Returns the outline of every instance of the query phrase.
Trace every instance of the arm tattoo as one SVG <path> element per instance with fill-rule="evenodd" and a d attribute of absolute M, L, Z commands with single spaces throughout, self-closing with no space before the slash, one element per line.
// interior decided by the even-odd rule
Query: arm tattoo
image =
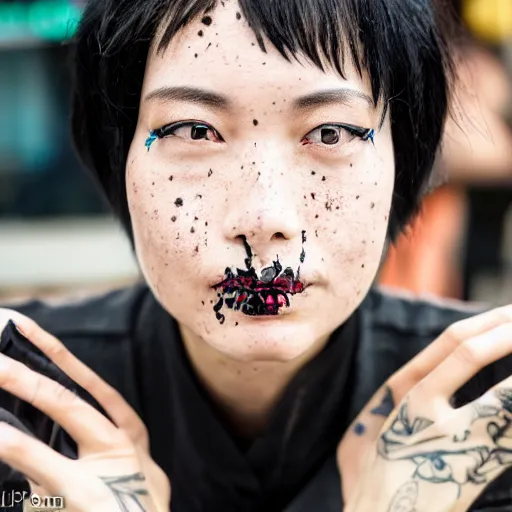
<path fill-rule="evenodd" d="M 477 402 L 473 404 L 473 415 L 470 428 L 465 427 L 462 433 L 453 435 L 441 434 L 434 431 L 429 435 L 428 429 L 434 422 L 427 418 L 421 417 L 411 418 L 408 409 L 408 402 L 404 402 L 392 424 L 380 437 L 378 449 L 379 455 L 388 460 L 407 460 L 417 466 L 412 478 L 436 484 L 452 483 L 456 485 L 460 496 L 463 486 L 470 484 L 485 485 L 489 483 L 488 475 L 492 472 L 502 471 L 512 466 L 512 389 L 501 389 L 495 392 L 496 405 Z M 473 431 L 479 432 L 477 443 L 472 436 Z M 482 432 L 486 433 L 486 439 L 482 440 Z M 415 439 L 410 438 L 422 433 Z"/>
<path fill-rule="evenodd" d="M 129 512 L 133 511 L 142 512 L 146 512 L 145 508 L 140 501 L 140 496 L 147 496 L 148 492 L 145 486 L 145 476 L 141 473 L 138 473 L 119 477 L 100 477 L 113 493 L 121 512 Z"/>
<path fill-rule="evenodd" d="M 389 508 L 388 507 L 388 512 L 415 512 L 415 508 L 418 498 L 418 483 L 415 481 L 409 481 L 400 487 L 393 498 Z"/>

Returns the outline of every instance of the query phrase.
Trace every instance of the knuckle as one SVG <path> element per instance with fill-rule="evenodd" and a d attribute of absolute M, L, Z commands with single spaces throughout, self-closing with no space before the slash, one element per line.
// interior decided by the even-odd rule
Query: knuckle
<path fill-rule="evenodd" d="M 67 352 L 67 350 L 63 344 L 56 340 L 53 342 L 48 344 L 45 348 L 46 355 L 53 361 L 57 361 L 61 359 Z"/>
<path fill-rule="evenodd" d="M 468 325 L 467 320 L 462 320 L 457 322 L 456 322 L 448 327 L 445 331 L 445 333 L 451 341 L 453 341 L 457 345 L 459 345 L 465 341 L 468 337 Z"/>
<path fill-rule="evenodd" d="M 15 454 L 19 455 L 25 452 L 26 444 L 23 439 L 23 434 L 14 427 L 9 426 L 4 424 L 0 424 L 0 450 L 4 455 Z"/>
<path fill-rule="evenodd" d="M 69 407 L 75 405 L 80 399 L 77 395 L 70 390 L 58 383 L 54 381 L 50 381 L 48 385 L 50 394 L 55 398 L 58 404 L 62 407 Z"/>
<path fill-rule="evenodd" d="M 480 366 L 482 358 L 481 350 L 479 350 L 478 345 L 471 340 L 461 343 L 460 345 L 454 353 L 454 355 L 459 361 L 465 365 L 468 365 L 472 367 L 476 367 Z"/>

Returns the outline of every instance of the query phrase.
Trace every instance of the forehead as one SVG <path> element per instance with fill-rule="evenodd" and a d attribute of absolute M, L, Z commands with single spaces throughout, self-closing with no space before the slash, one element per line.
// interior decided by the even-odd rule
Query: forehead
<path fill-rule="evenodd" d="M 170 85 L 176 86 L 199 85 L 233 94 L 248 95 L 255 91 L 268 91 L 270 87 L 275 91 L 289 92 L 298 88 L 302 89 L 335 88 L 341 85 L 372 95 L 369 78 L 365 72 L 361 77 L 349 59 L 344 63 L 344 79 L 335 71 L 330 70 L 330 63 L 325 63 L 325 71 L 307 61 L 302 55 L 292 56 L 288 62 L 268 40 L 264 39 L 265 53 L 260 47 L 252 30 L 242 16 L 236 1 L 229 0 L 220 3 L 215 9 L 199 17 L 190 23 L 173 38 L 165 51 L 158 53 L 157 46 L 166 25 L 162 25 L 149 54 L 144 83 L 143 95 L 152 90 Z"/>

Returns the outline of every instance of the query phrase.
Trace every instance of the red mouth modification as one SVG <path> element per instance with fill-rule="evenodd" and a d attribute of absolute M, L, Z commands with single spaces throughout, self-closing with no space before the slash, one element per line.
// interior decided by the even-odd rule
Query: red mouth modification
<path fill-rule="evenodd" d="M 238 269 L 236 274 L 228 267 L 225 272 L 226 277 L 222 282 L 212 287 L 219 292 L 219 301 L 214 308 L 219 321 L 223 322 L 223 316 L 219 313 L 224 304 L 230 309 L 241 312 L 249 316 L 268 315 L 277 315 L 281 307 L 290 307 L 289 295 L 300 294 L 307 288 L 299 278 L 295 277 L 292 269 L 287 267 L 281 275 L 282 268 L 278 260 L 272 266 L 263 270 L 261 278 L 258 278 L 254 268 L 247 271 Z"/>
<path fill-rule="evenodd" d="M 224 323 L 225 317 L 220 311 L 224 305 L 235 311 L 240 311 L 249 316 L 278 315 L 280 308 L 291 306 L 289 296 L 301 293 L 307 288 L 300 279 L 300 266 L 296 276 L 293 270 L 289 267 L 283 270 L 278 257 L 271 267 L 266 268 L 261 271 L 260 278 L 252 266 L 252 250 L 245 237 L 243 237 L 244 244 L 248 256 L 245 260 L 247 270 L 237 269 L 235 274 L 229 267 L 225 271 L 225 280 L 211 287 L 218 292 L 219 301 L 213 308 L 220 323 Z M 301 263 L 304 263 L 305 253 L 303 248 L 300 258 Z M 305 230 L 302 234 L 303 245 L 306 241 Z"/>

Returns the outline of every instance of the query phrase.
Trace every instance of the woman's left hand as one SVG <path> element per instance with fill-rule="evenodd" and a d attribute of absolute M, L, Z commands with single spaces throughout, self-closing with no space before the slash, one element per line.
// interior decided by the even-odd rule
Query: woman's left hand
<path fill-rule="evenodd" d="M 112 421 L 72 392 L 54 381 L 31 370 L 21 363 L 0 354 L 0 388 L 31 404 L 59 424 L 76 441 L 78 448 L 78 460 L 65 457 L 38 440 L 5 423 L 0 423 L 0 459 L 25 475 L 29 481 L 32 492 L 42 496 L 63 496 L 67 512 L 168 512 L 170 507 L 170 484 L 167 476 L 150 457 L 148 432 L 142 421 L 119 393 L 67 350 L 62 343 L 29 319 L 13 311 L 0 309 L 0 333 L 10 319 L 14 321 L 26 337 L 73 380 L 91 394 L 109 415 Z"/>

